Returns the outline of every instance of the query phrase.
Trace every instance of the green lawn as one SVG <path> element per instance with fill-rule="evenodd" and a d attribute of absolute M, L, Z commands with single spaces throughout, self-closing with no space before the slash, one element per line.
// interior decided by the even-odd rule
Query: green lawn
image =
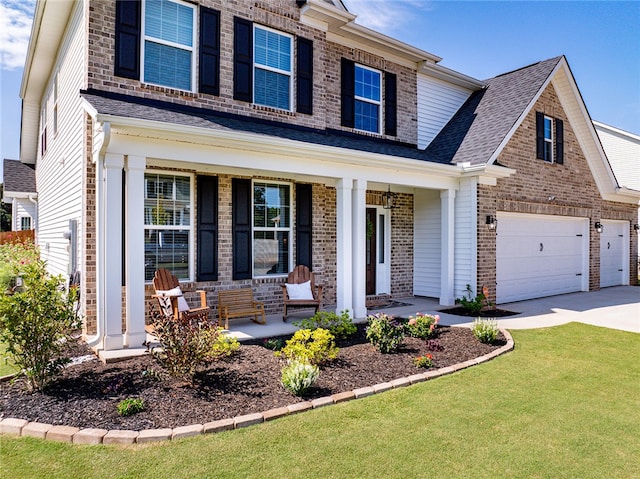
<path fill-rule="evenodd" d="M 640 335 L 575 324 L 554 328 L 512 332 L 517 346 L 513 352 L 477 367 L 411 387 L 308 412 L 250 428 L 178 441 L 136 447 L 74 446 L 26 438 L 2 437 L 0 462 L 6 478 L 140 478 L 211 477 L 264 478 L 600 478 L 640 478 Z"/>

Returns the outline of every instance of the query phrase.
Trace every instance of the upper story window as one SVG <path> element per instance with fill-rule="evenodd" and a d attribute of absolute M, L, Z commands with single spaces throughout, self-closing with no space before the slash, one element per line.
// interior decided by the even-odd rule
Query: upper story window
<path fill-rule="evenodd" d="M 254 103 L 286 110 L 291 110 L 293 58 L 293 38 L 289 35 L 261 26 L 254 25 Z"/>
<path fill-rule="evenodd" d="M 291 225 L 291 188 L 289 184 L 254 182 L 253 187 L 253 276 L 257 277 L 275 274 L 287 274 L 290 269 Z"/>
<path fill-rule="evenodd" d="M 190 91 L 194 90 L 195 55 L 194 50 L 195 14 L 195 6 L 177 0 L 145 0 L 143 19 L 142 78 L 144 82 Z"/>
<path fill-rule="evenodd" d="M 355 129 L 376 133 L 380 133 L 381 114 L 381 81 L 382 77 L 381 72 L 359 65 L 355 65 Z"/>
<path fill-rule="evenodd" d="M 564 135 L 563 121 L 561 119 L 548 116 L 541 112 L 536 112 L 536 158 L 551 163 L 563 164 L 564 157 L 563 153 Z"/>
<path fill-rule="evenodd" d="M 47 110 L 48 96 L 43 105 L 41 110 L 40 119 L 40 144 L 41 156 L 44 156 L 47 150 Z"/>
<path fill-rule="evenodd" d="M 56 72 L 54 80 L 53 93 L 53 132 L 54 136 L 57 135 L 58 129 L 58 80 L 59 72 Z"/>

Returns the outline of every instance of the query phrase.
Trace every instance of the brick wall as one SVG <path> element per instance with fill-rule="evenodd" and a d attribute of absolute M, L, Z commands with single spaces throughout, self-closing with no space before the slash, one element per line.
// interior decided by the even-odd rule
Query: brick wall
<path fill-rule="evenodd" d="M 495 187 L 478 185 L 478 288 L 486 285 L 490 288 L 491 297 L 495 298 L 496 268 L 496 242 L 495 231 L 486 228 L 485 221 L 486 215 L 496 215 L 497 211 L 536 214 L 582 217 L 590 218 L 590 257 L 589 290 L 599 290 L 600 272 L 600 237 L 593 233 L 595 221 L 606 219 L 629 220 L 631 227 L 637 218 L 637 209 L 632 205 L 604 201 L 601 196 L 580 146 L 552 85 L 549 85 L 499 156 L 496 163 L 518 170 L 514 176 L 498 180 Z M 540 111 L 550 116 L 564 121 L 564 164 L 549 163 L 536 159 L 536 111 Z M 638 244 L 637 235 L 631 231 L 630 280 L 633 285 L 637 280 L 636 263 Z"/>
<path fill-rule="evenodd" d="M 83 162 L 82 191 L 83 205 L 82 222 L 85 234 L 80 240 L 82 253 L 80 266 L 81 276 L 81 312 L 84 318 L 83 329 L 83 334 L 88 335 L 96 334 L 97 328 L 96 308 L 97 310 L 96 293 L 96 205 L 95 165 L 92 160 L 93 138 L 93 122 L 89 115 L 85 114 L 84 144 L 85 148 Z"/>

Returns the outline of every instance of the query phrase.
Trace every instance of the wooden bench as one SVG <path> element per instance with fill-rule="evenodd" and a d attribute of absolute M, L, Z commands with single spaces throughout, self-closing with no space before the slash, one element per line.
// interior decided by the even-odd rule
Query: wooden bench
<path fill-rule="evenodd" d="M 225 329 L 229 328 L 228 323 L 229 319 L 251 316 L 255 317 L 251 320 L 260 324 L 266 324 L 264 305 L 262 302 L 255 301 L 253 297 L 253 290 L 250 288 L 239 288 L 241 289 L 224 290 L 218 291 L 218 313 L 221 323 L 224 319 Z M 262 317 L 262 321 L 257 320 L 260 314 Z"/>

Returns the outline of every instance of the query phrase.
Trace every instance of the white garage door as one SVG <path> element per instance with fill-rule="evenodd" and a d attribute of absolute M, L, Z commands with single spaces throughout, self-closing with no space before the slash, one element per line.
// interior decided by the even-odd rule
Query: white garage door
<path fill-rule="evenodd" d="M 628 271 L 627 267 L 629 263 L 628 259 L 629 249 L 626 245 L 629 228 L 628 222 L 602 220 L 603 230 L 600 236 L 600 287 L 628 284 Z"/>
<path fill-rule="evenodd" d="M 585 290 L 588 290 L 588 219 L 580 218 L 504 213 L 498 213 L 496 273 L 497 279 L 497 302 L 502 303 Z"/>

